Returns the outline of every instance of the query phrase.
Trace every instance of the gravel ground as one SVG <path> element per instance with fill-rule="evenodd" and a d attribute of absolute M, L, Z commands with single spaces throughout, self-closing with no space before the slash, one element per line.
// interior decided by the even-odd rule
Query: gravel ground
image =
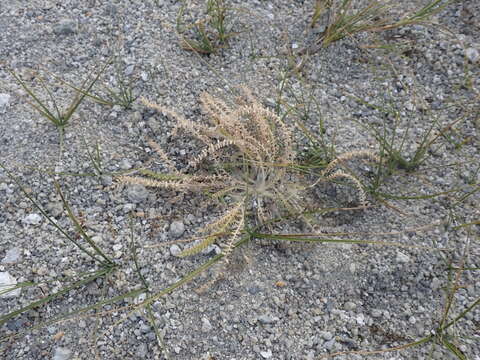
<path fill-rule="evenodd" d="M 298 77 L 291 76 L 284 91 L 285 101 L 297 106 L 303 97 L 314 104 L 303 121 L 315 133 L 322 118 L 327 140 L 335 143 L 338 152 L 379 147 L 373 135 L 364 127 L 385 124 L 392 129 L 396 120 L 354 100 L 356 96 L 374 105 L 395 108 L 399 134 L 410 128 L 404 151 L 411 152 L 432 125 L 446 130 L 417 172 L 393 174 L 381 190 L 396 195 L 448 193 L 427 199 L 391 199 L 388 204 L 373 201 L 368 209 L 324 215 L 325 228 L 356 234 L 357 239 L 396 242 L 405 246 L 275 244 L 267 241 L 253 241 L 236 255 L 224 278 L 202 294 L 193 291 L 212 276 L 211 272 L 154 303 L 152 309 L 168 351 L 161 350 L 144 311 L 129 313 L 118 308 L 140 302 L 146 294 L 122 300 L 68 320 L 28 329 L 57 316 L 142 287 L 134 266 L 130 249 L 133 229 L 141 272 L 155 293 L 212 257 L 220 249 L 214 245 L 195 257 L 177 258 L 184 244 L 160 245 L 195 234 L 195 230 L 215 218 L 219 210 L 201 196 L 134 186 L 114 186 L 114 177 L 71 176 L 67 175 L 94 172 L 87 150 L 99 143 L 106 172 L 126 171 L 144 166 L 153 156 L 147 140 L 154 138 L 182 168 L 197 147 L 190 140 L 172 137 L 173 120 L 135 103 L 131 109 L 103 106 L 86 99 L 70 121 L 60 152 L 59 131 L 26 104 L 27 97 L 6 69 L 12 69 L 27 80 L 33 80 L 32 70 L 45 70 L 73 84 L 80 84 L 88 73 L 100 67 L 115 51 L 123 74 L 134 81 L 135 93 L 194 119 L 202 120 L 198 97 L 204 91 L 227 95 L 234 86 L 246 83 L 267 106 L 274 106 L 280 84 L 289 67 L 289 52 L 310 43 L 306 31 L 313 1 L 231 1 L 235 35 L 226 47 L 207 57 L 181 49 L 175 27 L 181 4 L 175 1 L 126 0 L 96 1 L 9 0 L 0 3 L 0 163 L 11 169 L 59 224 L 72 229 L 53 183 L 58 179 L 69 202 L 99 246 L 121 265 L 113 274 L 69 292 L 55 300 L 10 319 L 0 327 L 0 358 L 5 359 L 163 359 L 167 351 L 169 359 L 317 359 L 334 352 L 380 349 L 398 346 L 432 334 L 443 316 L 449 279 L 448 264 L 480 267 L 479 225 L 454 229 L 456 225 L 479 220 L 479 191 L 459 204 L 456 200 L 478 188 L 480 129 L 478 100 L 480 52 L 480 6 L 475 0 L 454 2 L 433 20 L 442 26 L 416 26 L 340 41 L 310 57 Z M 67 280 L 96 268 L 90 259 L 83 255 L 43 218 L 4 171 L 0 169 L 0 282 L 4 284 L 27 281 L 43 284 L 2 295 L 0 313 L 5 314 L 61 289 Z M 448 339 L 469 359 L 480 360 L 480 313 L 477 307 L 448 331 Z M 460 279 L 461 288 L 454 294 L 451 319 L 479 297 L 478 271 L 464 271 Z M 443 347 L 427 345 L 396 352 L 384 352 L 370 356 L 377 359 L 454 359 Z M 326 203 L 336 206 L 348 204 L 348 192 L 330 184 L 319 190 Z M 50 77 L 55 99 L 67 107 L 73 94 Z M 201 1 L 190 2 L 187 15 L 193 18 L 204 8 Z M 110 67 L 100 81 L 115 86 L 114 72 Z M 366 355 L 350 354 L 335 359 L 363 359 Z M 303 232 L 293 225 L 280 229 L 285 232 Z M 20 332 L 21 337 L 5 341 L 5 337 Z M 385 48 L 368 46 L 380 42 L 391 45 Z M 434 250 L 449 247 L 450 253 Z"/>

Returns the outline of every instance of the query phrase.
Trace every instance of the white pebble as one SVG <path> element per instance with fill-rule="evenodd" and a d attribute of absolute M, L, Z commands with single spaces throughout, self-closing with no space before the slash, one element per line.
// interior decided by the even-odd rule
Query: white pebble
<path fill-rule="evenodd" d="M 25 217 L 23 220 L 24 223 L 30 225 L 38 225 L 41 223 L 42 219 L 41 215 L 34 213 L 32 213 Z"/>
<path fill-rule="evenodd" d="M 7 272 L 0 272 L 0 298 L 4 298 L 15 297 L 20 295 L 21 289 L 19 288 L 12 291 L 8 291 L 14 288 L 17 284 L 17 283 L 16 279 Z"/>

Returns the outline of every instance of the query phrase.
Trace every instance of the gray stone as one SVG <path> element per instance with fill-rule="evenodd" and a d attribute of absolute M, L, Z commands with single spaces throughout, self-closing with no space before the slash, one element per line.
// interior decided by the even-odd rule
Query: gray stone
<path fill-rule="evenodd" d="M 278 318 L 273 317 L 269 315 L 262 315 L 258 317 L 258 321 L 263 324 L 271 324 L 275 323 L 278 319 Z"/>
<path fill-rule="evenodd" d="M 122 159 L 120 162 L 119 167 L 123 170 L 128 170 L 132 168 L 132 166 L 131 162 L 127 159 Z"/>
<path fill-rule="evenodd" d="M 136 184 L 129 186 L 127 190 L 127 196 L 130 201 L 134 203 L 140 203 L 146 201 L 148 197 L 149 193 L 145 186 L 137 184 Z"/>
<path fill-rule="evenodd" d="M 171 255 L 177 257 L 175 256 L 179 256 L 179 255 L 182 251 L 180 247 L 176 244 L 174 244 L 170 246 L 170 251 Z"/>
<path fill-rule="evenodd" d="M 5 111 L 5 110 L 9 104 L 11 96 L 8 94 L 4 93 L 0 93 L 0 113 L 4 113 Z"/>
<path fill-rule="evenodd" d="M 109 175 L 102 175 L 100 178 L 101 182 L 103 186 L 111 186 L 113 183 L 113 177 Z"/>
<path fill-rule="evenodd" d="M 16 297 L 20 295 L 21 290 L 20 288 L 4 293 L 4 292 L 9 290 L 15 287 L 17 283 L 16 279 L 7 272 L 0 272 L 0 298 L 5 298 Z"/>
<path fill-rule="evenodd" d="M 155 117 L 150 117 L 147 121 L 148 126 L 150 127 L 152 131 L 157 132 L 161 131 L 160 130 L 160 124 L 156 119 Z"/>
<path fill-rule="evenodd" d="M 472 48 L 467 48 L 465 51 L 465 55 L 470 62 L 475 63 L 480 59 L 480 52 L 475 48 L 474 48 L 470 47 Z"/>
<path fill-rule="evenodd" d="M 169 233 L 171 237 L 177 238 L 181 237 L 184 233 L 185 231 L 185 227 L 183 222 L 181 221 L 174 221 L 170 224 Z"/>
<path fill-rule="evenodd" d="M 38 214 L 34 213 L 27 215 L 23 220 L 24 223 L 30 225 L 38 225 L 40 224 L 42 220 L 42 216 Z"/>
<path fill-rule="evenodd" d="M 331 351 L 336 341 L 335 338 L 332 338 L 332 339 L 324 343 L 324 345 L 323 345 L 325 349 Z"/>
<path fill-rule="evenodd" d="M 15 263 L 19 261 L 21 254 L 21 250 L 17 247 L 15 247 L 8 250 L 7 251 L 5 256 L 2 261 L 2 264 L 10 264 Z"/>
<path fill-rule="evenodd" d="M 72 351 L 66 348 L 62 347 L 57 347 L 54 352 L 54 354 L 52 358 L 52 360 L 66 360 L 70 359 L 72 355 Z"/>
<path fill-rule="evenodd" d="M 351 302 L 346 302 L 344 306 L 345 310 L 350 311 L 354 310 L 357 306 L 355 303 Z"/>
<path fill-rule="evenodd" d="M 410 257 L 407 255 L 400 252 L 398 252 L 396 257 L 396 261 L 400 263 L 406 263 L 410 262 Z"/>
<path fill-rule="evenodd" d="M 53 31 L 55 34 L 60 35 L 70 35 L 75 33 L 76 32 L 75 27 L 75 22 L 71 20 L 62 20 L 58 25 L 54 26 Z"/>
<path fill-rule="evenodd" d="M 132 65 L 128 65 L 125 70 L 125 74 L 126 76 L 130 76 L 133 73 L 135 65 L 131 64 Z"/>
<path fill-rule="evenodd" d="M 327 331 L 322 331 L 322 333 L 321 331 L 319 335 L 323 338 L 321 339 L 323 339 L 327 341 L 331 340 L 333 338 L 333 334 L 331 332 Z"/>
<path fill-rule="evenodd" d="M 49 212 L 50 215 L 54 217 L 58 217 L 63 214 L 64 209 L 63 204 L 62 202 L 55 201 L 51 201 L 53 202 L 48 203 L 46 207 L 46 208 Z"/>
<path fill-rule="evenodd" d="M 208 332 L 214 329 L 210 322 L 207 318 L 203 317 L 202 320 L 202 331 L 204 332 Z"/>
<path fill-rule="evenodd" d="M 147 345 L 144 343 L 140 343 L 142 344 L 138 345 L 136 353 L 137 353 L 137 357 L 141 359 L 145 358 L 147 356 L 148 350 Z"/>
<path fill-rule="evenodd" d="M 261 351 L 260 354 L 264 359 L 268 359 L 272 358 L 272 354 L 273 355 L 271 350 L 269 349 L 265 351 Z"/>
<path fill-rule="evenodd" d="M 107 4 L 105 8 L 105 15 L 107 15 L 112 16 L 117 14 L 117 7 L 113 4 Z"/>

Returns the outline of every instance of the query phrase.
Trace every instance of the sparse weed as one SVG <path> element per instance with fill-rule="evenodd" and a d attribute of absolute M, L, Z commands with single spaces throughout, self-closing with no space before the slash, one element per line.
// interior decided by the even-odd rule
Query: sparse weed
<path fill-rule="evenodd" d="M 109 65 L 113 65 L 114 69 L 114 73 L 111 79 L 116 86 L 114 88 L 104 85 L 97 86 L 87 89 L 80 88 L 70 83 L 64 81 L 58 78 L 57 79 L 67 86 L 73 89 L 82 95 L 85 96 L 102 105 L 113 106 L 118 105 L 126 110 L 131 109 L 133 103 L 137 100 L 138 96 L 135 94 L 134 85 L 137 79 L 133 78 L 127 81 L 121 67 L 118 57 L 113 57 L 107 61 L 103 67 L 102 73 L 104 73 Z"/>
<path fill-rule="evenodd" d="M 237 34 L 232 31 L 232 26 L 228 24 L 229 22 L 228 8 L 225 4 L 225 0 L 207 0 L 206 5 L 206 17 L 195 22 L 189 25 L 185 25 L 183 21 L 185 14 L 185 6 L 182 6 L 177 17 L 177 32 L 181 39 L 181 45 L 185 50 L 192 51 L 202 54 L 208 55 L 217 52 L 217 50 L 227 45 L 229 39 Z"/>
<path fill-rule="evenodd" d="M 10 73 L 27 94 L 30 100 L 26 100 L 30 106 L 36 110 L 39 114 L 53 123 L 60 132 L 60 139 L 62 144 L 64 130 L 69 124 L 71 118 L 85 98 L 87 93 L 89 92 L 98 80 L 104 69 L 103 67 L 93 79 L 87 77 L 78 89 L 80 90 L 76 94 L 70 104 L 65 110 L 61 110 L 57 100 L 47 85 L 44 77 L 37 73 L 33 74 L 33 75 L 38 81 L 41 87 L 45 92 L 43 96 L 38 94 L 16 73 L 12 70 Z M 49 101 L 53 104 L 53 108 L 49 107 Z M 59 78 L 53 75 L 52 76 L 57 79 Z"/>
<path fill-rule="evenodd" d="M 447 0 L 435 0 L 430 2 L 420 9 L 403 16 L 397 20 L 392 19 L 388 12 L 388 10 L 394 7 L 393 1 L 370 1 L 364 6 L 352 0 L 316 0 L 314 10 L 310 26 L 314 28 L 321 18 L 325 18 L 325 29 L 316 40 L 314 45 L 308 48 L 302 49 L 299 53 L 314 53 L 323 48 L 327 47 L 333 43 L 347 37 L 358 33 L 386 31 L 415 24 L 425 24 L 435 14 L 442 10 L 449 1 Z"/>

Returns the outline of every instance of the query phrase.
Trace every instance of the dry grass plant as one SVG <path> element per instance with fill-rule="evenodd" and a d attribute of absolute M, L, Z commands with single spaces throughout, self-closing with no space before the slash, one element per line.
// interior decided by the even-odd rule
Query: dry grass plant
<path fill-rule="evenodd" d="M 384 1 L 367 1 L 365 5 L 363 2 L 351 0 L 316 0 L 310 26 L 312 28 L 316 27 L 318 23 L 325 23 L 325 28 L 318 36 L 314 45 L 303 49 L 299 53 L 301 54 L 314 53 L 330 45 L 335 42 L 358 33 L 369 32 L 377 32 L 395 29 L 411 25 L 426 24 L 430 21 L 431 17 L 441 11 L 449 2 L 448 0 L 434 0 L 429 2 L 424 6 L 420 8 L 403 15 L 396 19 L 391 13 L 397 5 L 392 1 L 388 0 Z"/>
<path fill-rule="evenodd" d="M 203 143 L 204 147 L 196 156 L 192 157 L 185 171 L 178 171 L 170 158 L 159 146 L 152 142 L 151 146 L 162 160 L 169 173 L 161 173 L 145 170 L 140 171 L 142 176 L 123 176 L 119 178 L 120 182 L 181 191 L 202 191 L 225 205 L 225 210 L 220 217 L 196 231 L 202 236 L 192 239 L 193 245 L 185 249 L 180 255 L 187 256 L 197 254 L 216 241 L 223 244 L 223 257 L 226 263 L 241 234 L 248 233 L 249 226 L 261 226 L 273 219 L 294 215 L 312 227 L 311 219 L 304 216 L 307 202 L 304 197 L 307 191 L 321 182 L 341 180 L 346 180 L 352 183 L 362 206 L 366 201 L 366 193 L 357 178 L 341 166 L 344 162 L 358 158 L 378 159 L 372 151 L 366 150 L 349 152 L 339 156 L 328 165 L 314 182 L 309 182 L 309 178 L 298 170 L 293 129 L 271 110 L 263 106 L 252 94 L 250 90 L 244 88 L 233 106 L 205 92 L 201 97 L 202 108 L 209 121 L 205 124 L 192 121 L 169 109 L 151 102 L 144 100 L 145 105 L 177 120 L 175 133 L 182 131 Z"/>

